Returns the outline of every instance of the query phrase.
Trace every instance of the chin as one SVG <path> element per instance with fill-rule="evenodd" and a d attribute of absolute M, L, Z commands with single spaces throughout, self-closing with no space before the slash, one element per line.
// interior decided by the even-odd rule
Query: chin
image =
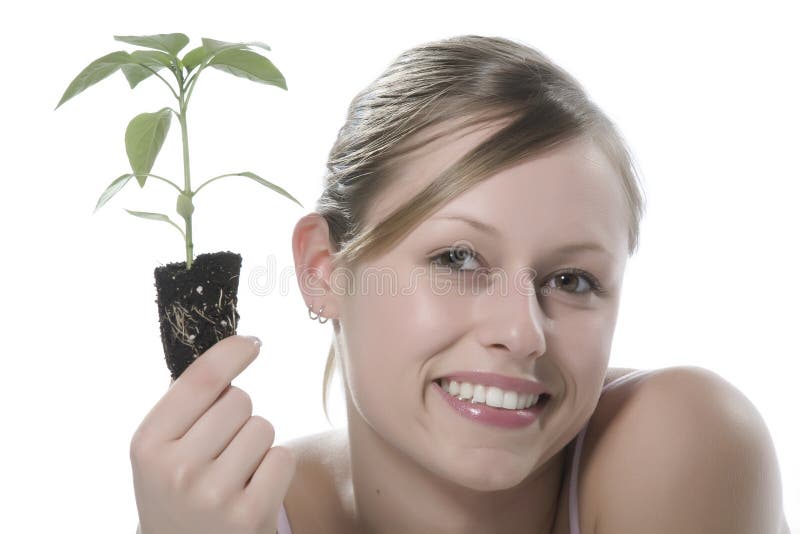
<path fill-rule="evenodd" d="M 470 451 L 470 454 L 463 454 L 456 461 L 450 460 L 446 471 L 440 475 L 461 486 L 476 491 L 485 492 L 506 490 L 516 487 L 532 474 L 533 467 L 522 458 L 499 451 L 488 452 L 484 449 Z"/>

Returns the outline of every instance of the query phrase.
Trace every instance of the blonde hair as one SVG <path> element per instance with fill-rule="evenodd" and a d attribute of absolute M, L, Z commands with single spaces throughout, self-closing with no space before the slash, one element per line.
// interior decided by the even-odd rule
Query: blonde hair
<path fill-rule="evenodd" d="M 328 158 L 324 189 L 314 210 L 327 220 L 335 265 L 350 267 L 388 250 L 439 207 L 490 176 L 521 161 L 576 138 L 587 137 L 596 143 L 619 173 L 629 210 L 628 251 L 631 256 L 638 248 L 639 224 L 644 212 L 645 197 L 639 183 L 639 175 L 627 145 L 611 120 L 589 99 L 579 82 L 536 49 L 504 38 L 465 35 L 423 44 L 403 52 L 378 78 L 354 97 Z M 506 125 L 443 172 L 414 197 L 377 224 L 366 225 L 365 213 L 392 178 L 391 165 L 397 158 L 445 134 L 435 135 L 409 146 L 405 141 L 418 132 L 450 120 L 457 120 L 465 127 L 504 119 Z M 338 362 L 333 340 L 324 372 L 323 407 L 330 423 L 327 408 L 328 391 Z M 340 327 L 334 319 L 334 334 Z"/>

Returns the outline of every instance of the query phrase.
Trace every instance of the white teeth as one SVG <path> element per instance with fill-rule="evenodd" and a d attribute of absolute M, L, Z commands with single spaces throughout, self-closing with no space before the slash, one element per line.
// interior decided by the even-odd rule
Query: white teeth
<path fill-rule="evenodd" d="M 509 391 L 493 386 L 488 387 L 480 384 L 462 383 L 442 378 L 441 383 L 443 389 L 452 395 L 464 400 L 470 400 L 474 403 L 483 403 L 493 407 L 514 410 L 528 408 L 537 403 L 540 395 L 519 393 L 515 391 Z"/>
<path fill-rule="evenodd" d="M 503 401 L 504 397 L 503 390 L 497 387 L 492 386 L 487 388 L 486 399 L 486 404 L 493 407 L 503 407 Z"/>
<path fill-rule="evenodd" d="M 451 381 L 449 385 L 449 389 L 448 390 L 451 395 L 455 396 L 459 394 L 459 389 L 460 391 L 459 385 L 456 381 Z"/>
<path fill-rule="evenodd" d="M 518 398 L 518 393 L 514 392 L 503 392 L 503 403 L 502 407 L 506 409 L 510 409 L 512 410 L 516 409 L 517 402 Z"/>

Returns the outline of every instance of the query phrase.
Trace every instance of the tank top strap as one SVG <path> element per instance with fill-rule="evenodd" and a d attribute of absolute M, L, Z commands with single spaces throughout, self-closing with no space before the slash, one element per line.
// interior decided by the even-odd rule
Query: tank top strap
<path fill-rule="evenodd" d="M 588 421 L 581 430 L 576 438 L 571 461 L 570 473 L 569 502 L 569 520 L 570 534 L 580 534 L 579 523 L 577 485 L 580 461 L 584 438 L 589 425 Z M 640 375 L 646 374 L 651 371 L 646 369 L 641 369 L 629 373 L 615 379 L 602 387 L 601 395 L 609 389 L 616 387 Z"/>
<path fill-rule="evenodd" d="M 618 377 L 607 384 L 602 388 L 602 392 L 606 391 L 627 382 L 636 377 L 647 374 L 653 371 L 649 369 L 639 369 L 626 374 L 622 376 Z"/>
<path fill-rule="evenodd" d="M 291 528 L 288 519 L 284 505 L 282 503 L 280 508 L 277 527 L 277 534 L 292 534 Z"/>

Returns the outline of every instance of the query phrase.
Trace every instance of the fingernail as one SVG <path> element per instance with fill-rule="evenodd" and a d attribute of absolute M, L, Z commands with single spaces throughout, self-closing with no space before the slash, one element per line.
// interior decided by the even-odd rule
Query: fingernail
<path fill-rule="evenodd" d="M 254 336 L 250 335 L 252 336 L 247 336 L 257 347 L 261 347 L 262 346 L 262 342 L 261 341 L 257 336 Z"/>

